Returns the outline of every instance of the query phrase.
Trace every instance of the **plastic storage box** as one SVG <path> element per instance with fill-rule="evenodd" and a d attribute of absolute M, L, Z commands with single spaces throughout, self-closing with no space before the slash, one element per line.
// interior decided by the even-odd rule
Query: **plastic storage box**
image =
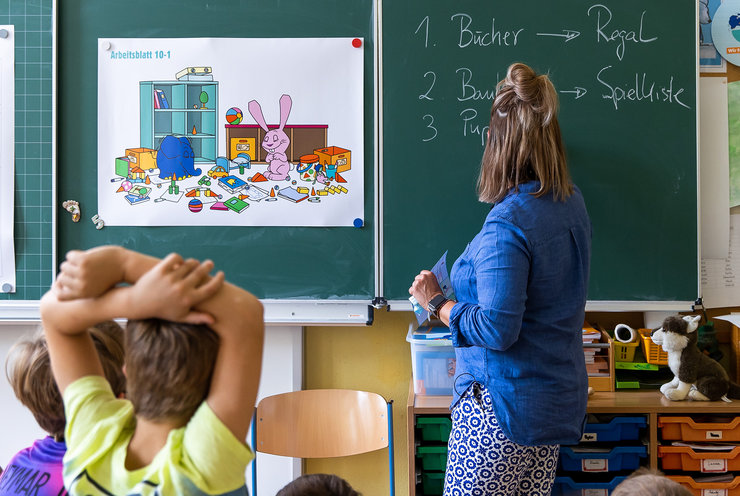
<path fill-rule="evenodd" d="M 740 446 L 736 446 L 730 450 L 724 451 L 696 451 L 690 447 L 686 446 L 661 446 L 658 446 L 658 456 L 661 460 L 661 466 L 662 470 L 674 470 L 693 471 L 707 473 L 724 473 L 730 471 L 740 470 Z"/>
<path fill-rule="evenodd" d="M 615 362 L 632 362 L 634 358 L 635 351 L 640 342 L 636 341 L 628 343 L 625 343 L 614 340 L 613 342 L 615 357 Z"/>
<path fill-rule="evenodd" d="M 690 490 L 696 496 L 708 496 L 712 495 L 725 496 L 740 496 L 740 476 L 735 477 L 731 481 L 723 482 L 696 482 L 691 476 L 668 475 L 667 477 L 679 483 Z"/>
<path fill-rule="evenodd" d="M 451 343 L 449 329 L 445 327 L 433 327 L 423 326 L 416 329 L 410 328 L 406 338 L 411 347 L 412 369 L 415 395 L 452 395 L 455 373 L 456 361 L 454 348 Z"/>
<path fill-rule="evenodd" d="M 608 421 L 595 423 L 587 423 L 582 437 L 580 442 L 585 443 L 593 442 L 639 440 L 640 430 L 648 425 L 645 417 L 615 417 Z"/>
<path fill-rule="evenodd" d="M 444 486 L 444 472 L 425 472 L 427 471 L 421 473 L 421 477 L 423 493 L 425 496 L 442 495 Z"/>
<path fill-rule="evenodd" d="M 726 422 L 698 422 L 689 417 L 671 416 L 658 416 L 658 421 L 657 425 L 662 435 L 662 439 L 667 440 L 700 441 L 709 441 L 740 442 L 740 416 L 736 417 L 728 418 Z"/>
<path fill-rule="evenodd" d="M 625 476 L 618 476 L 609 481 L 598 481 L 578 482 L 569 477 L 563 476 L 556 476 L 551 493 L 552 496 L 584 496 L 591 495 L 606 496 L 620 483 L 627 477 Z"/>
<path fill-rule="evenodd" d="M 594 451 L 589 448 L 581 449 L 574 447 L 568 447 L 562 446 L 560 452 L 560 457 L 559 462 L 563 470 L 575 472 L 607 472 L 623 470 L 633 470 L 638 468 L 640 464 L 640 458 L 647 457 L 647 448 L 644 446 L 621 446 Z"/>
<path fill-rule="evenodd" d="M 447 446 L 418 446 L 416 452 L 417 456 L 421 461 L 422 470 L 440 471 L 444 471 L 446 467 L 447 457 Z"/>
<path fill-rule="evenodd" d="M 661 365 L 668 365 L 668 355 L 662 348 L 662 347 L 654 343 L 651 338 L 652 329 L 637 329 L 640 336 L 642 345 L 642 349 L 647 363 Z"/>
<path fill-rule="evenodd" d="M 416 426 L 420 433 L 420 438 L 423 442 L 427 442 L 431 441 L 436 442 L 446 442 L 448 441 L 451 429 L 451 418 L 448 416 L 444 417 L 438 416 L 419 416 L 416 420 Z"/>

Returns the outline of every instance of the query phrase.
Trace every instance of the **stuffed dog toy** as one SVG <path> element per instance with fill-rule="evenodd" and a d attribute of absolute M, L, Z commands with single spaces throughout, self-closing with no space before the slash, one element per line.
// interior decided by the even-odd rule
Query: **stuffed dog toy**
<path fill-rule="evenodd" d="M 700 316 L 670 316 L 664 320 L 662 327 L 654 330 L 651 336 L 652 341 L 656 344 L 661 346 L 668 355 L 668 364 L 675 377 L 672 381 L 661 386 L 660 391 L 669 399 L 673 401 L 683 400 L 687 398 L 694 400 L 711 401 L 727 398 L 740 399 L 740 386 L 731 381 L 725 369 L 716 361 L 701 352 L 697 345 L 698 337 L 696 332 Z"/>

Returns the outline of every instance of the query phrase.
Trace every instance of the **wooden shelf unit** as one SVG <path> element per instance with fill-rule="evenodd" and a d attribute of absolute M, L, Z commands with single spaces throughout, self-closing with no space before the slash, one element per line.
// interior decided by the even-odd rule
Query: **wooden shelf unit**
<path fill-rule="evenodd" d="M 647 416 L 649 440 L 648 451 L 649 466 L 659 468 L 658 464 L 657 447 L 659 443 L 658 437 L 657 418 L 659 414 L 684 415 L 708 414 L 729 415 L 740 415 L 740 400 L 729 403 L 721 401 L 712 402 L 684 401 L 670 401 L 657 390 L 642 391 L 595 392 L 588 398 L 587 413 L 600 414 L 643 415 Z M 412 382 L 410 386 L 407 407 L 408 462 L 409 476 L 409 496 L 416 496 L 415 424 L 417 415 L 448 414 L 452 396 L 429 396 L 415 395 Z"/>

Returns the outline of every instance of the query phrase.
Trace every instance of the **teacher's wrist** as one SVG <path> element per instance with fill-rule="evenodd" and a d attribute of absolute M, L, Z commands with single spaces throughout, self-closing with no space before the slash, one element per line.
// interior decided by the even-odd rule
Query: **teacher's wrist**
<path fill-rule="evenodd" d="M 435 293 L 429 300 L 427 304 L 427 309 L 431 315 L 435 318 L 439 318 L 440 311 L 449 301 L 449 299 L 445 297 L 443 293 Z"/>

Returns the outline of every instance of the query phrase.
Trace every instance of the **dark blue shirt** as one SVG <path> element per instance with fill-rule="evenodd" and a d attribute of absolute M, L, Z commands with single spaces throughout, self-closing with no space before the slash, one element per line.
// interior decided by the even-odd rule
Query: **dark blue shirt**
<path fill-rule="evenodd" d="M 457 301 L 451 312 L 449 325 L 457 359 L 453 406 L 473 381 L 485 385 L 491 393 L 496 417 L 503 431 L 510 440 L 523 445 L 574 444 L 579 441 L 584 426 L 588 384 L 581 336 L 583 326 L 588 282 L 591 244 L 591 226 L 581 192 L 577 188 L 566 201 L 555 201 L 550 193 L 537 198 L 531 194 L 539 189 L 539 182 L 529 182 L 511 192 L 491 209 L 482 228 L 455 263 L 451 272 L 451 280 Z"/>

